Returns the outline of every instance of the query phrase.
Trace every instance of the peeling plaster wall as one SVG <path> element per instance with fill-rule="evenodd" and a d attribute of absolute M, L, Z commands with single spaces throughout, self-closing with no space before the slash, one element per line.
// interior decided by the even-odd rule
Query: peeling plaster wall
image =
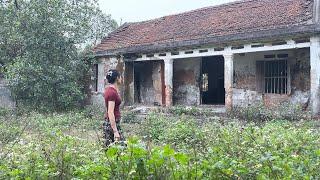
<path fill-rule="evenodd" d="M 263 103 L 268 106 L 272 106 L 277 105 L 282 102 L 287 101 L 296 104 L 306 105 L 310 97 L 310 51 L 308 48 L 294 50 L 252 53 L 247 53 L 244 55 L 235 54 L 234 61 L 233 102 L 233 106 L 245 106 L 254 104 Z M 264 55 L 276 54 L 289 53 L 288 64 L 290 65 L 291 77 L 291 92 L 289 95 L 267 94 L 258 93 L 256 85 L 256 61 L 260 60 L 264 60 Z M 174 105 L 200 105 L 200 82 L 201 58 L 189 58 L 187 59 L 175 59 L 173 71 L 173 99 Z M 105 74 L 108 69 L 117 69 L 125 79 L 124 85 L 120 86 L 121 95 L 123 100 L 127 100 L 127 104 L 132 104 L 134 100 L 134 95 L 136 90 L 134 86 L 134 72 L 132 63 L 124 63 L 122 57 L 113 57 L 109 58 L 100 58 L 98 66 L 98 92 L 93 92 L 92 97 L 92 103 L 99 106 L 104 107 L 103 94 L 105 86 Z M 141 103 L 146 104 L 154 104 L 155 102 L 162 105 L 162 97 L 163 93 L 161 77 L 161 65 L 160 61 L 153 61 L 151 62 L 141 62 L 145 66 L 140 70 L 141 75 L 140 79 L 141 85 L 140 91 L 141 99 Z"/>
<path fill-rule="evenodd" d="M 173 85 L 173 101 L 175 105 L 199 105 L 200 103 L 200 84 L 199 82 L 200 78 L 201 62 L 201 58 L 189 58 L 187 59 L 180 59 L 174 60 Z"/>
<path fill-rule="evenodd" d="M 96 92 L 92 92 L 92 96 L 91 99 L 92 104 L 101 108 L 103 108 L 105 107 L 103 95 L 105 87 L 107 83 L 106 79 L 105 78 L 106 72 L 110 69 L 117 69 L 122 77 L 124 76 L 125 68 L 124 64 L 123 59 L 122 57 L 112 57 L 108 58 L 102 58 L 98 59 L 98 91 Z M 121 96 L 122 97 L 124 97 L 124 85 L 120 85 L 119 90 L 120 88 Z"/>
<path fill-rule="evenodd" d="M 0 108 L 8 108 L 10 109 L 15 107 L 15 103 L 11 97 L 11 93 L 6 84 L 1 78 L 0 76 Z"/>
<path fill-rule="evenodd" d="M 158 104 L 162 104 L 162 91 L 161 70 L 161 62 L 159 61 L 153 61 L 151 62 L 143 62 L 135 63 L 135 71 L 134 69 L 136 76 L 135 81 L 139 81 L 139 86 L 138 88 L 137 86 L 135 91 L 140 91 L 136 94 L 136 101 L 134 102 L 139 102 L 139 100 L 141 104 L 151 105 Z M 138 93 L 141 97 L 137 97 Z"/>
<path fill-rule="evenodd" d="M 304 49 L 281 51 L 266 52 L 256 53 L 248 53 L 243 56 L 239 55 L 235 55 L 234 62 L 234 79 L 233 102 L 234 106 L 245 106 L 254 104 L 263 103 L 267 106 L 274 106 L 286 101 L 295 104 L 305 105 L 308 103 L 308 99 L 310 95 L 310 56 L 309 47 Z M 288 64 L 290 67 L 291 77 L 291 94 L 286 95 L 272 94 L 264 94 L 256 92 L 256 61 L 260 60 L 264 60 L 264 55 L 277 54 L 281 54 L 286 52 L 289 56 L 288 60 Z"/>

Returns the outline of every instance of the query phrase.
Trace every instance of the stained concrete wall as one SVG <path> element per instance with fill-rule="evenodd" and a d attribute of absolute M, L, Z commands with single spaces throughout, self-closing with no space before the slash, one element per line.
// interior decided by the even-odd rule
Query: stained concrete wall
<path fill-rule="evenodd" d="M 103 109 L 105 106 L 103 95 L 106 84 L 107 86 L 106 76 L 106 72 L 111 69 L 117 69 L 122 77 L 124 76 L 125 69 L 124 65 L 123 58 L 119 56 L 120 57 L 100 58 L 98 60 L 98 91 L 96 92 L 92 91 L 91 100 L 91 104 L 92 104 Z M 121 93 L 121 97 L 124 97 L 124 91 L 125 87 L 122 83 L 119 88 Z"/>
<path fill-rule="evenodd" d="M 8 88 L 4 80 L 0 78 L 0 108 L 8 108 L 10 109 L 15 107 L 15 103 L 11 96 L 10 90 Z"/>
<path fill-rule="evenodd" d="M 199 105 L 200 103 L 200 78 L 201 62 L 201 58 L 189 58 L 187 59 L 180 59 L 174 60 L 173 81 L 173 101 L 174 105 Z"/>
<path fill-rule="evenodd" d="M 276 105 L 282 102 L 287 101 L 294 104 L 307 105 L 310 98 L 310 52 L 309 48 L 295 50 L 279 51 L 239 54 L 234 55 L 233 65 L 234 69 L 233 88 L 233 106 L 244 106 L 261 103 L 269 106 Z M 291 91 L 288 95 L 270 94 L 266 94 L 257 92 L 256 79 L 256 61 L 265 60 L 264 55 L 277 54 L 282 54 L 285 53 L 289 54 L 288 63 L 290 67 Z M 200 82 L 201 58 L 189 58 L 187 59 L 175 59 L 173 67 L 173 101 L 174 105 L 200 105 Z M 105 74 L 108 69 L 116 69 L 120 71 L 121 75 L 126 77 L 125 82 L 120 88 L 122 97 L 125 104 L 132 104 L 134 100 L 134 94 L 135 90 L 134 83 L 134 69 L 132 63 L 124 63 L 122 57 L 115 57 L 111 58 L 103 58 L 99 59 L 99 63 L 98 92 L 94 92 L 92 96 L 92 103 L 99 104 L 104 108 L 103 93 L 105 85 Z M 143 62 L 151 64 L 140 71 L 144 75 L 144 79 L 138 80 L 143 84 L 140 89 L 141 99 L 141 103 L 150 105 L 156 103 L 162 104 L 162 98 L 163 92 L 161 78 L 161 63 L 154 62 Z"/>
<path fill-rule="evenodd" d="M 161 61 L 149 61 L 151 62 L 145 61 L 147 62 L 143 62 L 135 63 L 134 69 L 135 73 L 135 81 L 140 83 L 135 83 L 137 84 L 135 85 L 140 87 L 135 87 L 135 92 L 136 98 L 135 102 L 147 105 L 162 104 L 162 94 L 163 96 L 162 87 L 163 83 L 161 79 Z"/>
<path fill-rule="evenodd" d="M 310 56 L 309 47 L 304 49 L 293 50 L 283 51 L 263 52 L 257 53 L 248 53 L 244 55 L 235 55 L 234 60 L 234 65 L 233 102 L 234 106 L 245 106 L 253 104 L 262 103 L 269 106 L 277 105 L 285 101 L 290 102 L 295 104 L 306 105 L 310 96 Z M 265 60 L 263 55 L 278 54 L 282 54 L 286 52 L 289 56 L 288 60 L 288 64 L 290 67 L 291 91 L 288 95 L 270 94 L 258 93 L 256 85 L 256 61 Z"/>

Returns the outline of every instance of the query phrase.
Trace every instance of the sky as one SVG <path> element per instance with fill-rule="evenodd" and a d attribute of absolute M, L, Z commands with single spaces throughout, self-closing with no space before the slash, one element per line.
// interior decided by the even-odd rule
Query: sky
<path fill-rule="evenodd" d="M 99 4 L 101 9 L 107 14 L 111 14 L 112 18 L 116 20 L 120 24 L 127 22 L 135 22 L 153 19 L 168 15 L 175 14 L 204 7 L 216 5 L 235 1 L 237 0 L 99 0 Z"/>

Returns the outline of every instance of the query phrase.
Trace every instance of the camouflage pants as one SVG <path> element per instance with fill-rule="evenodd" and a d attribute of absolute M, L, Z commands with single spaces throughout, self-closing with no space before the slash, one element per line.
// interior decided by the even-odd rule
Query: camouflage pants
<path fill-rule="evenodd" d="M 115 142 L 113 130 L 109 121 L 107 120 L 105 120 L 103 124 L 103 129 L 105 142 L 105 146 L 109 146 L 111 143 Z M 118 121 L 116 124 L 118 131 L 120 135 L 120 141 L 124 141 L 125 140 L 123 135 L 122 130 L 120 126 L 120 124 Z"/>

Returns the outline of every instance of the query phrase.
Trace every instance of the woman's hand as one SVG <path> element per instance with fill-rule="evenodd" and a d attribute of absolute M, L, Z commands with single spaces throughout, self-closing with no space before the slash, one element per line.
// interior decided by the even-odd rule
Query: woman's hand
<path fill-rule="evenodd" d="M 118 131 L 117 131 L 115 132 L 114 133 L 114 137 L 115 141 L 120 141 L 120 135 Z"/>

